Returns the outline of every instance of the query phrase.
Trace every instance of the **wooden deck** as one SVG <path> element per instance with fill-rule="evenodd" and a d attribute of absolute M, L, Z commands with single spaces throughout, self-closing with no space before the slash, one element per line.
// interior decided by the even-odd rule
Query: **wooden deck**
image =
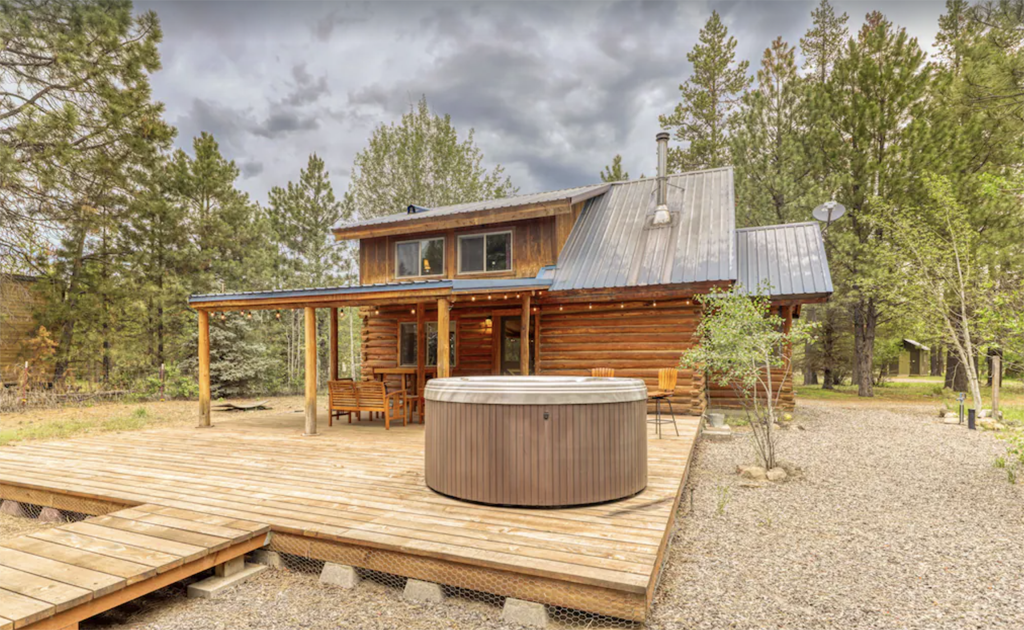
<path fill-rule="evenodd" d="M 237 557 L 266 544 L 270 527 L 259 523 L 179 509 L 146 504 L 0 542 L 0 630 L 27 629 L 38 630 L 75 628 L 80 621 L 147 593 Z"/>
<path fill-rule="evenodd" d="M 660 440 L 649 430 L 649 480 L 647 489 L 630 499 L 597 506 L 548 510 L 497 508 L 461 502 L 436 494 L 425 486 L 423 476 L 423 426 L 415 425 L 384 431 L 381 422 L 327 426 L 325 417 L 318 437 L 301 437 L 302 415 L 279 414 L 256 421 L 216 419 L 214 428 L 136 432 L 0 448 L 0 498 L 93 512 L 144 504 L 269 525 L 273 533 L 269 548 L 374 570 L 628 619 L 643 620 L 652 598 L 699 427 L 699 418 L 679 418 L 680 438 L 668 426 Z"/>

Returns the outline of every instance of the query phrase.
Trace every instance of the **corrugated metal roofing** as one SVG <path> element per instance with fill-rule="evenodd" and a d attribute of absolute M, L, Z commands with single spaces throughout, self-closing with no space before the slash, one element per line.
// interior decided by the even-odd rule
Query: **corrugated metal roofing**
<path fill-rule="evenodd" d="M 367 293 L 396 292 L 408 290 L 450 289 L 454 292 L 461 292 L 508 288 L 509 289 L 542 289 L 550 286 L 552 280 L 541 278 L 510 278 L 506 279 L 449 279 L 410 281 L 393 283 L 382 283 L 354 286 L 325 287 L 210 294 L 197 294 L 190 296 L 188 300 L 190 304 L 245 299 L 263 299 L 270 300 L 300 297 L 335 296 L 347 296 Z"/>
<path fill-rule="evenodd" d="M 649 224 L 656 207 L 657 178 L 617 183 L 605 194 L 588 201 L 560 256 L 551 291 L 672 284 L 736 279 L 733 169 L 722 168 L 668 176 L 667 201 L 672 217 L 671 224 L 653 228 Z"/>
<path fill-rule="evenodd" d="M 399 213 L 347 223 L 338 223 L 333 229 L 344 229 L 392 223 L 416 219 L 428 218 L 481 211 L 568 200 L 574 203 L 588 199 L 608 189 L 609 184 L 604 183 L 593 185 L 493 199 L 432 208 L 424 212 L 408 214 L 404 209 Z"/>
<path fill-rule="evenodd" d="M 773 296 L 830 294 L 833 290 L 827 258 L 819 225 L 813 222 L 750 228 L 736 230 L 738 272 L 737 283 L 750 294 L 763 284 L 769 288 L 769 294 Z"/>

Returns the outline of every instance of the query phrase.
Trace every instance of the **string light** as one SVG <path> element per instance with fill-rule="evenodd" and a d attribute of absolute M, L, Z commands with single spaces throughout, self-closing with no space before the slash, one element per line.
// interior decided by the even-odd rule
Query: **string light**
<path fill-rule="evenodd" d="M 252 318 L 252 311 L 249 311 L 247 315 L 247 319 L 251 320 Z"/>
<path fill-rule="evenodd" d="M 588 304 L 588 308 L 592 310 L 593 306 L 592 304 Z"/>
<path fill-rule="evenodd" d="M 414 308 L 415 309 L 411 309 L 411 313 L 414 314 L 416 314 L 416 309 Z"/>
<path fill-rule="evenodd" d="M 655 301 L 653 302 L 652 303 L 652 307 L 657 307 L 657 302 Z"/>
<path fill-rule="evenodd" d="M 563 310 L 563 306 L 561 305 L 559 305 L 559 311 L 562 311 Z"/>
<path fill-rule="evenodd" d="M 620 308 L 623 309 L 624 309 L 625 306 L 624 303 L 620 303 Z"/>
<path fill-rule="evenodd" d="M 226 319 L 226 313 L 221 312 L 220 319 L 223 321 L 227 320 Z"/>
<path fill-rule="evenodd" d="M 475 301 L 476 300 L 476 296 L 471 296 L 471 301 Z"/>
<path fill-rule="evenodd" d="M 275 314 L 276 319 L 280 320 L 281 316 L 281 315 L 280 311 L 276 311 Z"/>
<path fill-rule="evenodd" d="M 503 296 L 504 297 L 502 298 L 507 300 L 508 299 L 508 295 L 507 294 Z"/>

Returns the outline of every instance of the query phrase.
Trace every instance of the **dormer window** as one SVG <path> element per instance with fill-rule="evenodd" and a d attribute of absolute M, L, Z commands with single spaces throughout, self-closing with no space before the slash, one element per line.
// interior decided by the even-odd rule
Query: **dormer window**
<path fill-rule="evenodd" d="M 512 271 L 512 231 L 506 231 L 490 233 L 459 236 L 458 247 L 459 273 L 495 272 Z"/>
<path fill-rule="evenodd" d="M 445 252 L 444 237 L 400 242 L 396 244 L 396 259 L 395 274 L 397 278 L 443 275 L 445 268 Z"/>

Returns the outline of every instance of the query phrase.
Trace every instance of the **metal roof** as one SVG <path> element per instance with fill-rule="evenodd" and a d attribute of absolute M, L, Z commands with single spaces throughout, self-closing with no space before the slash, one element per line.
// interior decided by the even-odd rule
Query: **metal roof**
<path fill-rule="evenodd" d="M 906 338 L 902 340 L 905 344 L 909 344 L 921 350 L 926 351 L 930 351 L 929 347 L 920 343 L 915 340 Z"/>
<path fill-rule="evenodd" d="M 506 279 L 442 279 L 370 284 L 366 285 L 254 291 L 245 292 L 191 295 L 188 299 L 189 304 L 198 304 L 234 300 L 264 300 L 271 301 L 276 299 L 328 296 L 349 296 L 369 293 L 398 292 L 409 290 L 449 289 L 453 292 L 465 292 L 507 289 L 547 289 L 550 285 L 552 280 L 541 278 L 508 278 Z"/>
<path fill-rule="evenodd" d="M 559 257 L 552 291 L 687 283 L 735 279 L 735 217 L 732 167 L 669 175 L 666 201 L 673 219 L 666 226 L 652 226 L 650 222 L 656 208 L 657 178 L 617 183 L 605 194 L 588 201 Z"/>
<path fill-rule="evenodd" d="M 736 240 L 738 271 L 737 284 L 750 294 L 763 285 L 767 287 L 771 296 L 830 294 L 833 290 L 829 268 L 819 225 L 815 222 L 747 228 L 736 230 Z"/>
<path fill-rule="evenodd" d="M 345 229 L 394 223 L 411 220 L 514 207 L 567 200 L 571 203 L 583 201 L 600 194 L 609 188 L 609 184 L 603 183 L 560 190 L 519 195 L 431 208 L 425 211 L 409 214 L 404 209 L 399 213 L 335 225 L 333 229 Z"/>

